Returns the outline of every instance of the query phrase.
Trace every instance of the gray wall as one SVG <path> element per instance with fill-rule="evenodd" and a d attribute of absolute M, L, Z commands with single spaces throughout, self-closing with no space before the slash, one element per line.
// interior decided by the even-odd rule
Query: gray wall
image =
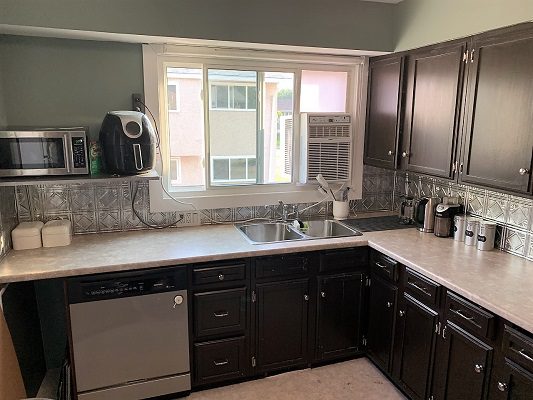
<path fill-rule="evenodd" d="M 134 44 L 10 36 L 0 36 L 0 66 L 7 123 L 11 126 L 89 126 L 92 137 L 96 137 L 105 113 L 111 110 L 131 108 L 131 93 L 143 93 L 142 45 Z"/>
<path fill-rule="evenodd" d="M 338 0 L 329 3 L 322 0 L 274 0 L 266 1 L 232 0 L 44 0 L 35 1 L 0 0 L 0 24 L 59 28 L 105 32 L 142 34 L 146 35 L 294 45 L 389 51 L 393 49 L 392 24 L 393 5 L 352 0 Z"/>
<path fill-rule="evenodd" d="M 5 104 L 4 100 L 5 94 L 3 88 L 2 69 L 0 64 L 0 129 L 6 125 L 7 125 L 7 118 L 5 108 Z M 0 59 L 2 53 L 0 51 Z"/>
<path fill-rule="evenodd" d="M 405 0 L 396 6 L 395 12 L 395 32 L 396 42 L 395 51 L 405 50 L 462 37 L 497 28 L 533 20 L 533 0 Z"/>

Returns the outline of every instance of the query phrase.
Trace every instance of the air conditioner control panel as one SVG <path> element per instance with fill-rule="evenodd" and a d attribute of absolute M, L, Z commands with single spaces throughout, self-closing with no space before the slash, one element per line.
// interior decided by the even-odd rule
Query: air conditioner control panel
<path fill-rule="evenodd" d="M 326 115 L 320 116 L 314 116 L 310 115 L 309 118 L 309 124 L 332 124 L 342 123 L 349 124 L 351 121 L 351 116 L 349 115 L 332 115 L 324 116 Z"/>

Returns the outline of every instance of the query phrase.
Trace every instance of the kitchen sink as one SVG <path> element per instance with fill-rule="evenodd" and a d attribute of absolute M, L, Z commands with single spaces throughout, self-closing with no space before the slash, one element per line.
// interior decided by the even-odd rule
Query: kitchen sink
<path fill-rule="evenodd" d="M 271 223 L 264 223 L 248 224 L 237 226 L 237 228 L 247 239 L 253 243 L 266 243 L 286 241 L 297 240 L 301 240 L 305 238 L 303 234 L 297 231 L 287 223 L 277 222 Z"/>
<path fill-rule="evenodd" d="M 247 240 L 253 244 L 261 244 L 288 241 L 307 240 L 314 239 L 340 237 L 355 236 L 359 236 L 363 234 L 335 220 L 330 220 L 318 219 L 316 220 L 310 220 L 305 222 L 305 227 L 301 231 L 294 227 L 290 223 L 276 222 L 245 224 L 236 224 L 235 226 L 238 230 Z"/>
<path fill-rule="evenodd" d="M 321 220 L 311 220 L 306 223 L 308 227 L 305 232 L 306 236 L 313 238 L 343 237 L 348 236 L 359 236 L 363 234 L 351 228 L 346 226 L 339 222 L 335 220 Z"/>

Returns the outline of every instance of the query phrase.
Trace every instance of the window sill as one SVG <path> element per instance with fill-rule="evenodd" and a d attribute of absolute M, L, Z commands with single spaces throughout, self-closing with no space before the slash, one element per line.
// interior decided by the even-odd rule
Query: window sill
<path fill-rule="evenodd" d="M 191 203 L 198 209 L 231 208 L 237 207 L 262 206 L 269 204 L 275 204 L 280 200 L 287 203 L 311 203 L 331 199 L 318 192 L 316 185 L 304 185 L 297 187 L 291 186 L 291 190 L 281 190 L 282 188 L 271 189 L 269 192 L 255 193 L 224 193 L 202 192 L 194 193 L 190 192 L 182 194 L 178 192 L 170 193 L 176 198 L 185 203 Z M 175 201 L 163 192 L 159 181 L 150 181 L 150 212 L 194 211 L 192 205 L 182 204 Z M 349 199 L 356 199 L 361 197 L 360 191 L 350 191 Z"/>

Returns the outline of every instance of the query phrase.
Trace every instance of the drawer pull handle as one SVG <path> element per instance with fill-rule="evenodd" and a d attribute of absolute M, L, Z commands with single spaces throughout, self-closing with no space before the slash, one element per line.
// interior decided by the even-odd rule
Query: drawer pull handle
<path fill-rule="evenodd" d="M 226 278 L 225 277 L 224 274 L 219 274 L 218 277 L 219 280 L 222 281 Z"/>
<path fill-rule="evenodd" d="M 214 316 L 219 318 L 228 316 L 229 314 L 229 312 L 225 311 L 221 311 L 223 312 L 214 312 L 213 314 Z"/>
<path fill-rule="evenodd" d="M 399 312 L 399 316 L 402 317 L 404 316 L 406 312 L 401 310 Z"/>
<path fill-rule="evenodd" d="M 380 263 L 379 262 L 375 262 L 375 265 L 382 269 L 387 269 L 387 266 L 383 265 Z"/>
<path fill-rule="evenodd" d="M 464 319 L 471 322 L 472 321 L 474 321 L 474 317 L 468 316 L 463 313 L 462 310 L 458 310 L 450 309 L 450 310 Z"/>
<path fill-rule="evenodd" d="M 497 384 L 498 390 L 502 391 L 500 392 L 505 392 L 507 390 L 508 386 L 506 383 L 498 382 Z"/>
<path fill-rule="evenodd" d="M 533 358 L 526 353 L 525 350 L 526 349 L 522 349 L 518 351 L 519 354 L 528 360 L 528 361 L 533 362 Z"/>
<path fill-rule="evenodd" d="M 391 308 L 393 304 L 392 302 L 387 302 L 386 304 L 387 308 Z"/>
<path fill-rule="evenodd" d="M 213 362 L 215 366 L 220 366 L 227 365 L 229 363 L 228 359 L 226 359 L 222 361 L 218 361 L 214 360 Z"/>
<path fill-rule="evenodd" d="M 428 289 L 424 287 L 418 285 L 410 281 L 407 283 L 422 292 L 428 296 L 432 296 Z"/>
<path fill-rule="evenodd" d="M 480 364 L 476 364 L 474 367 L 475 372 L 478 373 L 479 373 L 483 372 L 484 368 L 483 365 Z"/>

